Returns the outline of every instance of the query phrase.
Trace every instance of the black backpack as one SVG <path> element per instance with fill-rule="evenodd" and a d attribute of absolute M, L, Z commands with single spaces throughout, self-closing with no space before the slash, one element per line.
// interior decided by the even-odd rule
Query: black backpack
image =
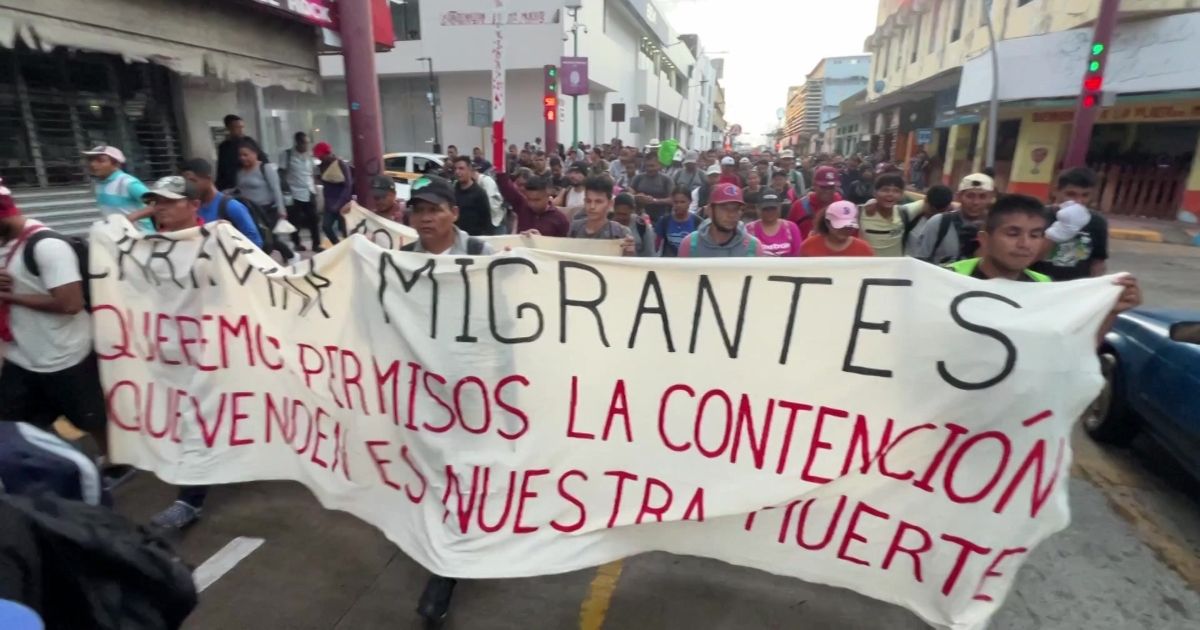
<path fill-rule="evenodd" d="M 218 204 L 217 214 L 219 220 L 229 221 L 228 204 L 231 199 L 237 201 L 246 207 L 259 233 L 263 243 L 262 250 L 270 253 L 277 237 L 273 233 L 274 226 L 270 224 L 265 211 L 257 204 L 243 197 L 233 196 L 221 192 L 221 198 Z M 231 222 L 236 228 L 237 226 Z"/>
<path fill-rule="evenodd" d="M 24 497 L 0 493 L 0 519 L 6 535 L 0 538 L 0 555 L 25 559 L 20 592 L 25 603 L 42 615 L 47 630 L 86 628 L 96 630 L 171 630 L 179 628 L 197 604 L 197 592 L 190 571 L 165 539 L 145 528 L 136 525 L 107 508 L 45 495 Z"/>
<path fill-rule="evenodd" d="M 482 255 L 483 253 L 484 242 L 478 238 L 472 237 L 468 237 L 467 242 L 467 255 L 475 256 Z M 407 251 L 411 252 L 416 251 L 416 247 L 418 244 L 418 240 L 401 247 L 401 251 Z"/>
<path fill-rule="evenodd" d="M 85 239 L 75 236 L 67 236 L 50 229 L 40 229 L 29 235 L 24 244 L 23 261 L 25 267 L 34 277 L 40 277 L 40 269 L 34 254 L 34 248 L 39 241 L 50 239 L 65 241 L 74 251 L 78 262 L 83 292 L 84 308 L 90 312 L 91 308 L 90 277 L 89 272 L 89 246 Z"/>
<path fill-rule="evenodd" d="M 958 212 L 948 212 L 939 223 L 935 241 L 930 256 L 935 256 L 938 248 L 952 228 L 956 230 L 959 242 L 959 251 L 957 257 L 950 262 L 973 258 L 979 246 L 978 237 L 979 228 L 967 225 Z M 930 260 L 937 265 L 947 261 Z"/>

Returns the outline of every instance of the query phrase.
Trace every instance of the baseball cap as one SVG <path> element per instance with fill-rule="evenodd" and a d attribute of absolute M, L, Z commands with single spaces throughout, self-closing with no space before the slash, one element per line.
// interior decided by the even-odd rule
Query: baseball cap
<path fill-rule="evenodd" d="M 773 207 L 781 207 L 782 201 L 779 195 L 772 191 L 760 193 L 757 204 L 759 208 Z"/>
<path fill-rule="evenodd" d="M 7 218 L 15 216 L 20 213 L 13 198 L 11 190 L 0 181 L 0 218 Z"/>
<path fill-rule="evenodd" d="M 438 176 L 426 175 L 414 181 L 411 186 L 412 193 L 410 198 L 412 203 L 421 200 L 437 204 L 446 204 L 450 206 L 456 205 L 455 193 L 453 187 L 449 181 Z"/>
<path fill-rule="evenodd" d="M 732 156 L 726 156 L 721 159 L 720 164 L 723 166 L 731 166 L 736 165 L 736 162 Z"/>
<path fill-rule="evenodd" d="M 144 203 L 150 199 L 156 197 L 173 200 L 186 199 L 199 199 L 199 191 L 185 178 L 178 175 L 173 175 L 160 178 L 140 197 Z"/>
<path fill-rule="evenodd" d="M 118 163 L 123 164 L 126 162 L 125 156 L 121 150 L 115 147 L 106 145 L 99 145 L 88 151 L 84 151 L 83 155 L 91 157 L 103 155 L 109 157 Z"/>
<path fill-rule="evenodd" d="M 695 163 L 698 161 L 699 156 L 699 152 L 695 150 L 692 150 L 687 152 L 683 161 L 684 164 Z"/>
<path fill-rule="evenodd" d="M 720 165 L 716 164 L 712 164 L 705 171 L 706 175 L 721 175 L 721 169 Z"/>
<path fill-rule="evenodd" d="M 649 142 L 647 146 L 649 148 L 657 148 L 661 146 L 660 140 L 657 138 L 652 138 Z"/>
<path fill-rule="evenodd" d="M 788 158 L 794 159 L 795 155 L 793 150 L 788 149 L 782 151 L 779 155 L 779 159 L 790 159 Z"/>
<path fill-rule="evenodd" d="M 588 166 L 586 162 L 575 161 L 571 164 L 567 172 L 577 172 L 586 175 L 588 171 Z"/>
<path fill-rule="evenodd" d="M 332 154 L 332 149 L 328 142 L 318 142 L 312 149 L 312 155 L 317 158 L 321 159 Z"/>
<path fill-rule="evenodd" d="M 748 164 L 752 161 L 747 157 L 743 157 L 739 159 L 739 164 Z"/>
<path fill-rule="evenodd" d="M 714 205 L 735 202 L 741 204 L 745 204 L 742 190 L 739 186 L 729 183 L 722 183 L 713 188 L 710 194 L 709 202 Z"/>
<path fill-rule="evenodd" d="M 836 187 L 839 182 L 838 171 L 833 167 L 827 166 L 823 166 L 816 169 L 814 176 L 814 186 L 821 187 Z"/>
<path fill-rule="evenodd" d="M 995 191 L 994 180 L 988 175 L 981 173 L 975 173 L 965 176 L 961 181 L 958 190 L 960 192 L 972 189 L 977 189 L 987 191 Z"/>
<path fill-rule="evenodd" d="M 394 183 L 392 179 L 385 175 L 375 175 L 371 177 L 369 184 L 373 195 L 383 196 L 390 192 L 395 192 Z"/>
<path fill-rule="evenodd" d="M 831 227 L 835 229 L 848 228 L 846 227 L 855 228 L 859 227 L 858 220 L 858 208 L 852 201 L 835 201 L 826 208 L 825 215 Z"/>

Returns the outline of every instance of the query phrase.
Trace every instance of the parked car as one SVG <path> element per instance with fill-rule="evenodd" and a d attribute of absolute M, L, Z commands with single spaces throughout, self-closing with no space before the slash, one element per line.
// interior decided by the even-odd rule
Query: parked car
<path fill-rule="evenodd" d="M 1127 444 L 1140 431 L 1144 431 L 1162 443 L 1196 478 L 1200 480 L 1200 312 L 1168 309 L 1137 309 L 1120 315 L 1100 346 L 1099 357 L 1106 385 L 1084 420 L 1084 428 L 1095 440 L 1117 444 Z"/>
<path fill-rule="evenodd" d="M 384 164 L 384 173 L 392 178 L 396 183 L 397 198 L 407 201 L 410 197 L 410 185 L 413 180 L 420 178 L 423 174 L 440 172 L 449 159 L 446 155 L 433 153 L 411 152 L 388 153 L 383 156 Z"/>

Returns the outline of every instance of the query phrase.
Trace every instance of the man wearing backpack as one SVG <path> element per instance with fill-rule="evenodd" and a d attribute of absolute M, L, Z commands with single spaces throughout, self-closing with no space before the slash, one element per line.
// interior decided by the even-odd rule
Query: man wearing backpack
<path fill-rule="evenodd" d="M 843 200 L 842 195 L 838 192 L 839 176 L 835 167 L 823 166 L 816 169 L 814 176 L 812 190 L 798 198 L 791 206 L 787 218 L 799 226 L 803 237 L 807 238 L 813 227 L 819 219 L 819 214 L 833 202 Z"/>
<path fill-rule="evenodd" d="M 961 179 L 957 195 L 960 206 L 957 211 L 941 213 L 930 218 L 921 231 L 916 248 L 909 254 L 924 261 L 940 265 L 974 257 L 978 249 L 978 234 L 983 226 L 990 208 L 995 199 L 994 180 L 985 174 L 975 173 Z"/>
<path fill-rule="evenodd" d="M 495 252 L 489 243 L 468 234 L 456 226 L 459 216 L 454 185 L 446 179 L 435 176 L 426 176 L 412 182 L 409 208 L 411 225 L 418 233 L 418 240 L 403 247 L 402 250 L 444 255 L 491 255 Z"/>
<path fill-rule="evenodd" d="M 0 357 L 4 358 L 0 372 L 0 421 L 23 421 L 39 427 L 49 427 L 59 416 L 65 416 L 77 427 L 93 435 L 102 452 L 107 452 L 106 405 L 93 346 L 91 322 L 85 301 L 86 259 L 81 263 L 82 242 L 68 240 L 34 219 L 26 218 L 17 207 L 9 190 L 0 183 Z"/>
<path fill-rule="evenodd" d="M 198 158 L 187 161 L 183 166 L 182 173 L 185 179 L 194 186 L 201 204 L 198 213 L 200 219 L 207 223 L 223 220 L 228 221 L 249 240 L 261 249 L 264 248 L 264 239 L 255 219 L 245 205 L 224 193 L 218 192 L 214 181 L 213 166 L 206 160 Z"/>

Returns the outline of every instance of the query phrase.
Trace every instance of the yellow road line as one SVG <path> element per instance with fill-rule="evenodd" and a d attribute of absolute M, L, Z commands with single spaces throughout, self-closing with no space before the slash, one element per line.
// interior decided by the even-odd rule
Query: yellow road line
<path fill-rule="evenodd" d="M 600 566 L 597 570 L 596 574 L 590 585 L 588 595 L 581 604 L 580 613 L 580 630 L 601 630 L 615 590 L 623 568 L 623 561 L 618 560 Z"/>
<path fill-rule="evenodd" d="M 1074 440 L 1076 455 L 1073 473 L 1092 482 L 1107 499 L 1115 512 L 1130 523 L 1139 539 L 1155 553 L 1163 563 L 1173 570 L 1194 590 L 1200 591 L 1200 559 L 1191 552 L 1187 544 L 1179 540 L 1158 523 L 1154 511 L 1137 499 L 1129 489 L 1137 487 L 1136 473 L 1129 471 L 1106 456 L 1103 450 L 1085 437 Z"/>
<path fill-rule="evenodd" d="M 1110 228 L 1109 233 L 1110 238 L 1122 240 L 1134 240 L 1148 242 L 1162 243 L 1165 240 L 1160 232 L 1153 230 L 1130 228 Z"/>

